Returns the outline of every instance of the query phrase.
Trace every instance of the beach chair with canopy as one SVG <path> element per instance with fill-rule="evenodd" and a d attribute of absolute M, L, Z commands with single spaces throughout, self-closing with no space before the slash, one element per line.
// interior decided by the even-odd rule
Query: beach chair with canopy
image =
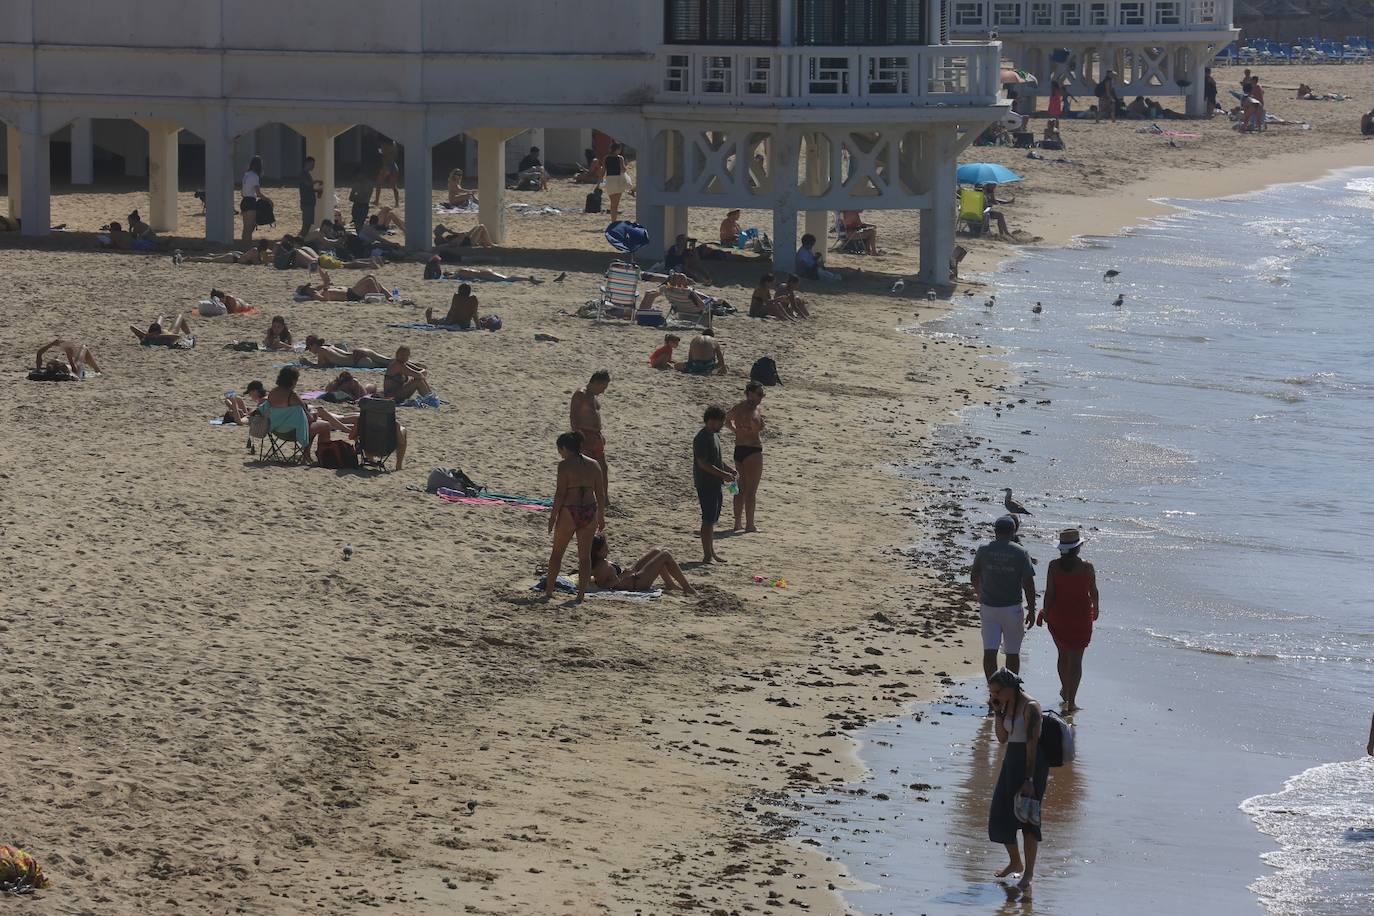
<path fill-rule="evenodd" d="M 396 402 L 390 398 L 374 397 L 363 397 L 358 403 L 360 413 L 357 424 L 356 441 L 359 466 L 379 471 L 388 470 L 386 463 L 395 452 L 398 442 L 397 435 Z"/>

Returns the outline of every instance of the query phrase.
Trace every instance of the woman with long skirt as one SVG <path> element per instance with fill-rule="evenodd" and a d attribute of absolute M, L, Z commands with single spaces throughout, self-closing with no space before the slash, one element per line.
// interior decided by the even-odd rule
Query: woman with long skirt
<path fill-rule="evenodd" d="M 1048 762 L 1040 742 L 1042 718 L 1040 704 L 1023 690 L 1021 677 L 1004 668 L 994 673 L 988 682 L 990 703 L 996 713 L 994 721 L 998 741 L 1006 746 L 989 813 L 988 834 L 991 841 L 1005 846 L 1009 856 L 1009 863 L 994 876 L 1001 878 L 1022 874 L 1017 884 L 1023 898 L 1030 898 L 1038 847 L 1042 837 L 1040 824 L 1020 821 L 1016 813 L 1016 800 L 1018 795 L 1043 801 L 1048 779 Z M 1018 833 L 1024 848 L 1024 860 L 1018 847 Z"/>

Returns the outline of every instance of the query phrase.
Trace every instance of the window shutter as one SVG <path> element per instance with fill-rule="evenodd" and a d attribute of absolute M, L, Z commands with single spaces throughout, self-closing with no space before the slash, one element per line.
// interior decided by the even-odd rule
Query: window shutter
<path fill-rule="evenodd" d="M 668 0 L 667 28 L 668 32 L 667 41 L 671 43 L 694 43 L 702 41 L 701 0 Z"/>

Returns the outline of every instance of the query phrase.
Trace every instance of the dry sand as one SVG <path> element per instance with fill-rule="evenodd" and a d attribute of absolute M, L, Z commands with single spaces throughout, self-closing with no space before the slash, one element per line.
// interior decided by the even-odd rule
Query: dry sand
<path fill-rule="evenodd" d="M 911 283 L 901 297 L 886 293 L 894 277 L 914 272 L 916 214 L 873 214 L 885 256 L 834 259 L 849 275 L 844 284 L 805 291 L 818 319 L 798 326 L 726 318 L 719 325 L 732 373 L 708 379 L 653 373 L 644 362 L 660 334 L 563 316 L 592 296 L 607 259 L 599 217 L 579 213 L 584 187 L 558 181 L 546 194 L 510 196 L 569 208 L 563 216 L 512 216 L 512 244 L 486 260 L 563 284 L 478 284 L 483 307 L 505 319 L 501 333 L 436 334 L 385 328 L 445 304 L 454 284 L 421 284 L 416 263 L 378 272 L 422 306 L 292 303 L 289 289 L 307 277 L 255 266 L 173 265 L 167 257 L 94 252 L 70 234 L 33 247 L 0 235 L 6 278 L 0 501 L 0 669 L 6 694 L 0 762 L 11 787 L 2 841 L 22 842 L 45 862 L 55 888 L 17 905 L 20 912 L 332 912 L 616 913 L 838 910 L 839 866 L 788 837 L 784 792 L 858 774 L 846 728 L 935 693 L 972 662 L 970 608 L 951 571 L 967 551 L 959 508 L 892 473 L 907 462 L 956 462 L 929 449 L 929 429 L 966 403 L 1008 398 L 999 369 L 977 345 L 898 330 L 948 309 Z M 620 562 L 660 544 L 684 561 L 698 560 L 689 445 L 705 404 L 733 404 L 756 356 L 775 356 L 786 386 L 770 390 L 759 534 L 718 540 L 728 565 L 688 571 L 702 598 L 541 604 L 527 590 L 549 547 L 542 514 L 452 506 L 415 490 L 433 465 L 460 465 L 481 482 L 522 494 L 548 495 L 569 394 L 603 365 L 616 375 L 604 402 L 614 498 L 607 529 Z M 1243 190 L 1370 158 L 1352 139 L 1374 67 L 1262 69 L 1267 82 L 1356 94 L 1363 102 L 1295 102 L 1270 89 L 1270 111 L 1313 121 L 1314 130 L 1236 136 L 1221 121 L 1168 125 L 1204 136 L 1174 151 L 1131 124 L 1065 124 L 1074 166 L 1031 162 L 1010 150 L 970 150 L 965 158 L 1004 161 L 1028 177 L 1007 217 L 1031 239 L 1110 230 L 1150 211 L 1149 197 Z M 405 472 L 376 477 L 252 464 L 240 430 L 209 427 L 223 390 L 274 377 L 273 354 L 224 351 L 225 342 L 258 338 L 275 312 L 294 329 L 385 350 L 407 342 L 432 369 L 442 411 L 402 411 L 413 441 Z M 248 299 L 262 315 L 195 320 L 195 350 L 140 349 L 126 328 L 192 306 L 213 284 Z M 89 342 L 108 371 L 81 384 L 41 385 L 22 380 L 37 346 L 59 333 Z M 105 187 L 54 198 L 54 220 L 85 231 L 146 203 L 146 192 Z M 721 293 L 743 309 L 758 263 L 721 267 Z M 976 241 L 970 265 L 989 265 L 1015 246 Z M 710 238 L 719 214 L 694 211 L 693 232 Z M 186 192 L 183 232 L 198 233 L 197 206 Z M 753 585 L 752 574 L 785 576 L 786 590 Z"/>

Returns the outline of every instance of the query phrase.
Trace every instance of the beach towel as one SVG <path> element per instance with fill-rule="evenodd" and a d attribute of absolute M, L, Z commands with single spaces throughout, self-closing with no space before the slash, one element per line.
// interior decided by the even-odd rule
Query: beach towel
<path fill-rule="evenodd" d="M 5 844 L 0 844 L 0 892 L 11 893 L 22 893 L 33 890 L 48 888 L 50 883 L 42 868 L 34 857 L 20 848 Z"/>
<path fill-rule="evenodd" d="M 588 598 L 637 602 L 645 602 L 659 599 L 662 595 L 662 589 L 655 589 L 645 592 L 637 592 L 618 590 L 598 590 L 594 589 L 587 592 Z M 576 593 L 578 579 L 560 575 L 555 580 L 555 590 L 568 593 Z M 546 578 L 540 578 L 529 590 L 541 593 L 545 588 Z"/>
<path fill-rule="evenodd" d="M 555 580 L 555 590 L 565 592 L 576 593 L 577 587 L 574 581 L 565 576 L 558 576 Z M 543 591 L 546 586 L 547 577 L 542 577 L 529 589 L 532 591 Z"/>
<path fill-rule="evenodd" d="M 466 206 L 455 206 L 446 202 L 441 202 L 436 204 L 434 209 L 437 214 L 477 213 L 480 209 L 478 202 L 470 199 Z"/>
<path fill-rule="evenodd" d="M 552 505 L 545 505 L 540 502 L 524 503 L 513 500 L 506 500 L 480 496 L 474 497 L 468 496 L 459 491 L 446 488 L 441 488 L 436 492 L 440 499 L 446 502 L 475 506 L 502 506 L 523 509 L 529 511 L 548 511 Z"/>
<path fill-rule="evenodd" d="M 278 363 L 274 364 L 272 368 L 280 368 L 291 367 L 299 369 L 319 369 L 336 372 L 342 371 L 345 369 L 351 373 L 366 372 L 374 372 L 385 373 L 386 367 L 368 368 L 346 367 L 321 366 L 311 363 L 296 361 L 298 362 Z"/>
<path fill-rule="evenodd" d="M 461 332 L 473 330 L 473 327 L 465 328 L 454 325 L 438 324 L 416 323 L 390 323 L 385 326 L 390 328 L 416 330 L 419 331 L 438 331 Z"/>
<path fill-rule="evenodd" d="M 515 503 L 534 505 L 552 509 L 553 500 L 548 498 L 533 498 L 513 495 L 492 491 L 482 487 L 478 495 L 483 498 Z"/>

